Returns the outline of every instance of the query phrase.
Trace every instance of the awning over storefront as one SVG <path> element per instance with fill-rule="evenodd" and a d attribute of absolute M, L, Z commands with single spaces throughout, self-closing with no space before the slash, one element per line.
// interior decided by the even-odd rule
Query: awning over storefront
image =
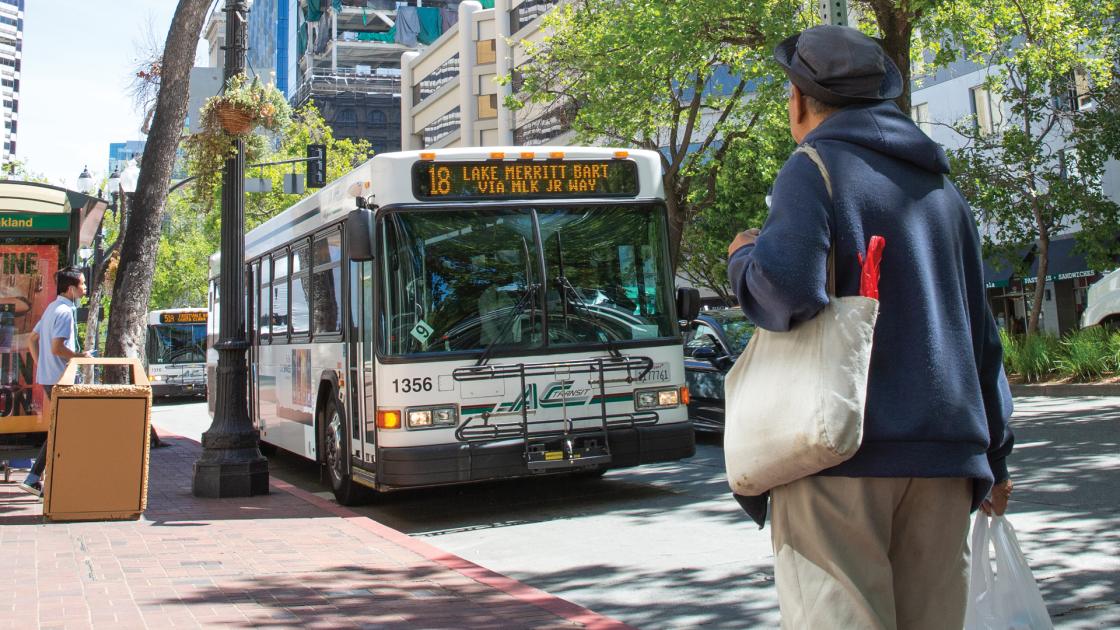
<path fill-rule="evenodd" d="M 1097 272 L 1089 267 L 1084 255 L 1079 252 L 1075 251 L 1076 239 L 1069 237 L 1050 241 L 1048 266 L 1046 280 L 1055 281 L 1094 276 Z M 1032 284 L 1037 281 L 1038 267 L 1038 261 L 1036 256 L 1027 275 L 1023 280 L 1024 284 Z"/>
<path fill-rule="evenodd" d="M 984 276 L 986 288 L 1000 288 L 1009 286 L 1011 278 L 1015 275 L 1016 265 L 1013 261 L 1005 256 L 993 256 L 984 260 Z M 1016 251 L 1014 260 L 1026 260 L 1027 256 L 1031 255 L 1031 247 L 1023 247 Z"/>
<path fill-rule="evenodd" d="M 9 180 L 0 181 L 0 231 L 8 235 L 41 235 L 61 234 L 70 237 L 70 258 L 76 255 L 78 248 L 90 245 L 101 223 L 101 219 L 108 205 L 105 200 L 47 184 Z"/>
<path fill-rule="evenodd" d="M 1075 251 L 1076 239 L 1071 236 L 1050 241 L 1047 275 L 1046 281 L 1057 281 L 1083 277 L 1090 277 L 1098 273 L 1089 266 L 1084 255 Z M 1037 244 L 1017 250 L 1015 257 L 1030 264 L 1029 270 L 1020 279 L 1015 270 L 1016 265 L 1004 257 L 992 257 L 984 261 L 984 272 L 986 287 L 991 288 L 1007 287 L 1013 278 L 1019 278 L 1024 285 L 1036 283 L 1038 273 Z"/>

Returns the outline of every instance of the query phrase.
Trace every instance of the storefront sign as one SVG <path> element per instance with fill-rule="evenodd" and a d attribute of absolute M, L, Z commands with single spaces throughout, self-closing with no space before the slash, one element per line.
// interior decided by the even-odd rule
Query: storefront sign
<path fill-rule="evenodd" d="M 71 217 L 67 214 L 40 214 L 18 213 L 0 213 L 0 231 L 28 232 L 47 231 L 69 231 Z"/>
<path fill-rule="evenodd" d="M 1091 270 L 1081 270 L 1079 271 L 1048 275 L 1046 280 L 1049 282 L 1073 279 L 1085 277 L 1090 277 L 1095 276 L 1098 272 Z M 1033 284 L 1037 281 L 1037 277 L 1030 277 L 1028 278 L 1023 278 L 1022 282 L 1025 284 Z M 989 288 L 992 286 L 989 283 Z"/>

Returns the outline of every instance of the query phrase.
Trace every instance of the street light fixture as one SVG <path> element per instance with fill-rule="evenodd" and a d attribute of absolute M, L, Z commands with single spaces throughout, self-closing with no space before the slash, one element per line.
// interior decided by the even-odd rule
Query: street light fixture
<path fill-rule="evenodd" d="M 119 168 L 115 168 L 113 172 L 110 176 L 107 183 L 108 191 L 111 201 L 120 193 L 121 180 L 121 176 Z"/>
<path fill-rule="evenodd" d="M 93 176 L 88 172 L 88 167 L 84 166 L 82 172 L 79 176 L 76 183 L 77 191 L 83 194 L 88 194 L 93 188 Z"/>

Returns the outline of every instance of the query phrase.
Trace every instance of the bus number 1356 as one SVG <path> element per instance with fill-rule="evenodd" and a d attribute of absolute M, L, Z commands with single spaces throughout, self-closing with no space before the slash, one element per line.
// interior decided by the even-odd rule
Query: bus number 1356
<path fill-rule="evenodd" d="M 394 379 L 392 382 L 396 393 L 426 392 L 432 390 L 432 379 L 428 377 L 423 378 L 417 377 L 409 379 Z"/>

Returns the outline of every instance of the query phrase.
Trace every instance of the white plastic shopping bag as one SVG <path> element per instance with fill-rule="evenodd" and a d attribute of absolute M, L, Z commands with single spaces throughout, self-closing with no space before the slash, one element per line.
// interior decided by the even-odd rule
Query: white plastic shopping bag
<path fill-rule="evenodd" d="M 979 510 L 973 524 L 971 573 L 965 630 L 1051 630 L 1053 626 L 1032 573 L 1022 553 L 1013 529 L 1003 516 L 989 517 Z M 997 569 L 992 569 L 992 548 Z"/>

